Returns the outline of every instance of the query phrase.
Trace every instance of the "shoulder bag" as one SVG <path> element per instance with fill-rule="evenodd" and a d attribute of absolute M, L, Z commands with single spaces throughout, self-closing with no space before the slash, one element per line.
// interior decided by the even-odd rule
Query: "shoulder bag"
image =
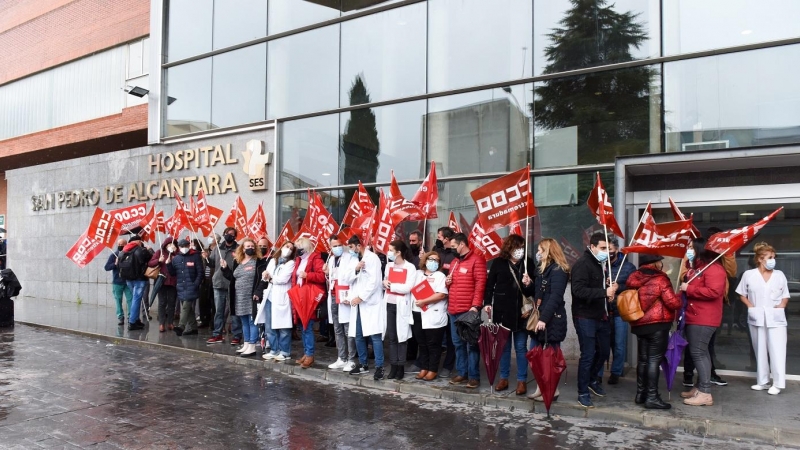
<path fill-rule="evenodd" d="M 509 264 L 509 269 L 517 285 L 521 295 L 523 296 L 523 305 L 521 309 L 522 318 L 527 318 L 526 327 L 527 331 L 535 331 L 535 328 L 539 320 L 540 313 L 537 305 L 533 298 L 524 295 L 521 285 L 515 272 L 510 263 Z"/>

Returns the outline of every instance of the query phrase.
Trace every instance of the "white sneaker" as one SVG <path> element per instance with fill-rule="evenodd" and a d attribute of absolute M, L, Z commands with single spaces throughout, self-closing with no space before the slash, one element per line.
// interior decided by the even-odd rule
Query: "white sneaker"
<path fill-rule="evenodd" d="M 757 385 L 752 385 L 751 388 L 752 390 L 759 391 L 767 390 L 771 387 L 767 385 L 761 385 L 755 384 Z"/>
<path fill-rule="evenodd" d="M 351 361 L 348 361 L 342 368 L 343 372 L 349 373 L 351 371 L 355 368 L 355 362 Z"/>
<path fill-rule="evenodd" d="M 328 366 L 329 369 L 340 369 L 344 367 L 347 363 L 346 363 L 342 360 L 339 358 L 338 357 L 337 361 L 329 365 Z"/>
<path fill-rule="evenodd" d="M 284 356 L 280 354 L 278 354 L 272 359 L 276 362 L 282 362 L 288 359 L 290 359 L 290 357 Z"/>
<path fill-rule="evenodd" d="M 248 346 L 246 343 L 241 346 L 242 347 L 237 348 L 236 353 L 242 353 L 246 351 Z"/>
<path fill-rule="evenodd" d="M 262 356 L 263 359 L 268 361 L 276 358 L 277 354 L 269 353 L 264 353 Z"/>
<path fill-rule="evenodd" d="M 769 388 L 768 393 L 768 394 L 773 395 L 778 395 L 781 391 L 780 389 L 774 386 L 773 386 Z"/>

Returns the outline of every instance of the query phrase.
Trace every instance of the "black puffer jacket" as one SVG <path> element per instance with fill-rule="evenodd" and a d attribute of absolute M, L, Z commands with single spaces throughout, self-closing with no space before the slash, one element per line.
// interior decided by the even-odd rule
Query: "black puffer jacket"
<path fill-rule="evenodd" d="M 204 277 L 204 268 L 200 253 L 191 250 L 186 254 L 179 253 L 174 256 L 167 265 L 167 269 L 171 275 L 175 277 L 176 283 L 177 299 L 183 301 L 193 301 L 199 298 L 200 293 L 199 289 Z"/>
<path fill-rule="evenodd" d="M 571 271 L 572 309 L 573 320 L 579 318 L 597 320 L 608 320 L 606 294 L 603 264 L 597 260 L 591 251 L 587 249 L 584 254 L 573 266 Z"/>
<path fill-rule="evenodd" d="M 536 290 L 535 298 L 541 301 L 540 308 L 540 320 L 546 324 L 546 331 L 535 333 L 531 332 L 531 336 L 535 338 L 540 342 L 559 343 L 566 338 L 568 324 L 564 296 L 570 276 L 554 263 L 547 266 L 542 274 L 537 277 L 535 282 Z"/>
<path fill-rule="evenodd" d="M 522 260 L 515 265 L 506 259 L 498 259 L 493 262 L 489 271 L 484 296 L 484 306 L 492 306 L 493 310 L 492 321 L 501 324 L 512 331 L 525 330 L 526 319 L 521 318 L 521 309 L 523 305 L 523 295 L 530 296 L 535 295 L 535 287 L 533 283 L 526 287 L 522 282 L 522 277 L 524 269 Z M 531 280 L 535 280 L 535 262 L 528 257 L 528 274 Z M 512 274 L 512 268 L 522 288 L 522 294 Z"/>

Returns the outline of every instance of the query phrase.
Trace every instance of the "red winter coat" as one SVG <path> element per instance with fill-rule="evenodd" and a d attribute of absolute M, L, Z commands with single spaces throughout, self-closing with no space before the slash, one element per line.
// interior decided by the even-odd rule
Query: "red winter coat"
<path fill-rule="evenodd" d="M 638 289 L 638 297 L 644 316 L 638 320 L 631 323 L 631 327 L 635 327 L 659 323 L 670 323 L 674 321 L 676 313 L 681 308 L 681 300 L 674 291 L 667 275 L 663 272 L 650 267 L 642 267 L 631 274 L 627 281 L 626 287 Z"/>
<path fill-rule="evenodd" d="M 452 282 L 449 288 L 448 309 L 448 313 L 454 315 L 466 312 L 472 307 L 479 309 L 482 307 L 484 300 L 484 295 L 487 279 L 487 275 L 486 262 L 483 256 L 474 251 L 470 250 L 462 260 L 455 260 L 451 263 L 450 270 L 450 275 L 452 275 Z"/>
<path fill-rule="evenodd" d="M 716 327 L 721 326 L 723 307 L 723 299 L 726 292 L 727 275 L 725 269 L 718 261 L 708 267 L 702 274 L 688 284 L 687 295 L 688 303 L 686 315 L 686 324 Z M 691 279 L 697 271 L 689 271 L 686 280 Z M 698 265 L 697 270 L 702 270 L 703 265 Z"/>

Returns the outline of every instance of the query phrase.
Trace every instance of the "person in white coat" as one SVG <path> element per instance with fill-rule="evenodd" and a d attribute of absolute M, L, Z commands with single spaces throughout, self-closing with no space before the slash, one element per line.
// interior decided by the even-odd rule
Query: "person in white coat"
<path fill-rule="evenodd" d="M 353 268 L 345 274 L 344 280 L 350 287 L 348 297 L 351 308 L 350 323 L 356 325 L 349 327 L 348 336 L 355 338 L 358 352 L 359 363 L 350 371 L 350 375 L 363 375 L 369 372 L 367 361 L 367 337 L 372 341 L 376 368 L 373 379 L 379 380 L 384 378 L 384 357 L 382 336 L 386 328 L 386 312 L 385 301 L 383 297 L 381 263 L 377 255 L 365 247 L 358 236 L 353 236 L 348 240 L 349 254 L 360 261 Z"/>
<path fill-rule="evenodd" d="M 385 290 L 386 310 L 386 326 L 385 339 L 388 343 L 388 357 L 391 368 L 387 378 L 400 380 L 404 379 L 404 369 L 407 352 L 407 342 L 411 335 L 411 326 L 413 322 L 412 309 L 413 300 L 411 292 L 416 280 L 416 266 L 407 260 L 412 257 L 409 246 L 401 240 L 394 240 L 389 245 L 387 255 L 387 262 L 383 284 Z"/>
<path fill-rule="evenodd" d="M 328 301 L 328 316 L 331 321 L 334 332 L 338 356 L 337 361 L 329 365 L 328 369 L 341 369 L 348 373 L 356 366 L 356 347 L 355 338 L 348 337 L 351 307 L 346 303 L 347 295 L 350 287 L 345 280 L 347 272 L 355 273 L 355 265 L 358 264 L 358 259 L 350 255 L 341 242 L 338 235 L 333 235 L 329 238 L 331 254 L 325 264 L 324 269 L 328 279 L 329 292 Z"/>
<path fill-rule="evenodd" d="M 421 369 L 419 373 L 415 378 L 419 380 L 432 381 L 437 378 L 442 351 L 442 343 L 448 325 L 446 276 L 440 271 L 441 261 L 439 253 L 432 251 L 423 255 L 420 262 L 420 268 L 417 272 L 414 291 L 421 293 L 415 296 L 413 310 L 413 333 L 419 345 L 419 355 L 418 362 Z M 418 289 L 425 281 L 428 285 Z M 424 289 L 429 286 L 430 290 Z"/>
<path fill-rule="evenodd" d="M 752 386 L 752 390 L 768 390 L 768 394 L 777 395 L 785 386 L 787 334 L 787 325 L 785 309 L 790 297 L 787 280 L 782 271 L 776 269 L 775 249 L 764 241 L 754 246 L 756 268 L 744 272 L 736 291 L 740 296 L 740 300 L 748 307 L 748 321 L 751 338 L 757 361 L 757 384 Z M 772 386 L 768 386 L 771 371 Z"/>
<path fill-rule="evenodd" d="M 271 351 L 263 356 L 264 359 L 279 362 L 287 361 L 291 355 L 291 334 L 293 323 L 291 302 L 287 292 L 292 286 L 292 275 L 295 265 L 295 248 L 293 242 L 286 242 L 272 257 L 262 277 L 265 282 L 269 280 L 270 284 L 266 291 L 265 307 L 265 323 L 269 324 L 267 337 Z"/>

